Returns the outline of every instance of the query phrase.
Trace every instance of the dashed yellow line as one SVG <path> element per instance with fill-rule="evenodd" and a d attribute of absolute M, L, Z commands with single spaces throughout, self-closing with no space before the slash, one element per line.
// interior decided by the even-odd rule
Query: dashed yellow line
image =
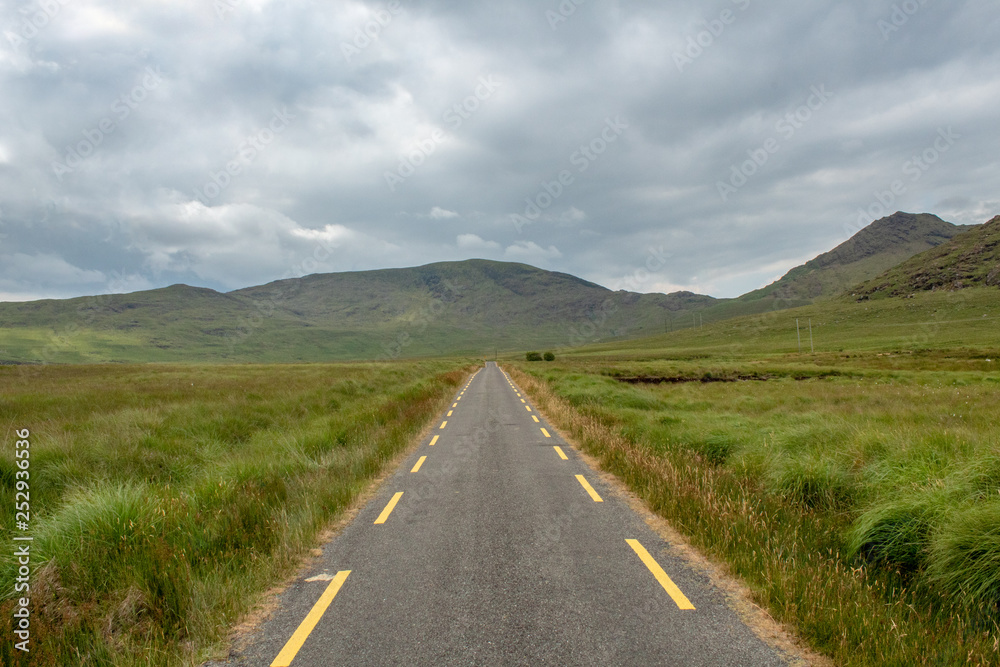
<path fill-rule="evenodd" d="M 414 467 L 412 468 L 411 473 L 417 473 L 421 467 L 426 460 L 428 456 L 421 456 Z"/>
<path fill-rule="evenodd" d="M 341 588 L 352 571 L 339 571 L 319 599 L 271 664 L 271 667 L 289 667 L 299 651 Z"/>
<path fill-rule="evenodd" d="M 530 412 L 532 411 L 531 407 L 526 405 L 525 407 L 528 412 Z"/>
<path fill-rule="evenodd" d="M 451 417 L 453 415 L 453 411 L 449 411 L 446 416 L 449 417 Z"/>
<path fill-rule="evenodd" d="M 375 522 L 373 523 L 377 525 L 384 524 L 400 499 L 403 495 L 403 492 L 397 492 L 393 497 Z"/>
<path fill-rule="evenodd" d="M 446 419 L 445 421 L 443 421 L 440 427 L 440 429 L 445 429 L 448 423 Z"/>
<path fill-rule="evenodd" d="M 538 417 L 534 415 L 532 415 L 532 419 L 533 419 L 535 423 L 540 423 L 540 421 Z"/>
<path fill-rule="evenodd" d="M 631 539 L 625 540 L 631 547 L 674 601 L 680 610 L 695 610 L 695 607 L 648 552 L 637 540 Z"/>
<path fill-rule="evenodd" d="M 440 437 L 439 435 L 435 435 L 432 439 L 429 444 L 429 446 L 433 446 L 436 444 Z"/>
<path fill-rule="evenodd" d="M 576 475 L 576 478 L 583 487 L 595 502 L 603 502 L 603 500 L 592 486 L 588 482 L 583 475 Z"/>
<path fill-rule="evenodd" d="M 543 434 L 545 438 L 550 438 L 552 437 L 550 433 L 544 427 L 540 429 Z"/>
<path fill-rule="evenodd" d="M 568 460 L 567 456 L 559 446 L 554 446 L 554 449 L 558 455 L 562 460 Z"/>

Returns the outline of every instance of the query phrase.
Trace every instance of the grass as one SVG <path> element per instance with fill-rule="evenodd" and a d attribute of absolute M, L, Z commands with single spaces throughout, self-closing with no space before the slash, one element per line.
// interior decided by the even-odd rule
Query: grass
<path fill-rule="evenodd" d="M 1000 492 L 1000 341 L 995 324 L 984 328 L 981 315 L 997 312 L 997 293 L 981 291 L 958 296 L 938 293 L 875 304 L 831 303 L 801 310 L 825 324 L 816 354 L 799 353 L 786 325 L 798 313 L 723 322 L 668 338 L 559 351 L 557 363 L 542 365 L 510 361 L 515 377 L 552 419 L 703 551 L 729 566 L 776 619 L 793 626 L 811 646 L 843 665 L 1000 664 Z M 914 339 L 896 332 L 925 319 L 936 311 L 943 322 Z M 908 312 L 913 301 L 923 306 L 921 313 Z M 735 346 L 733 331 L 745 332 Z"/>
<path fill-rule="evenodd" d="M 32 617 L 30 662 L 7 641 L 0 645 L 0 662 L 6 665 L 194 665 L 213 655 L 226 640 L 226 633 L 269 587 L 287 575 L 325 528 L 445 405 L 445 401 L 466 376 L 466 364 L 456 360 L 381 364 L 285 366 L 128 366 L 0 367 L 0 423 L 10 444 L 16 428 L 31 430 Z M 0 615 L 11 616 L 15 565 L 11 549 L 0 555 L 0 576 L 6 584 L 0 599 Z M 0 454 L 0 486 L 5 497 L 14 498 L 13 446 Z M 5 541 L 12 545 L 13 502 L 0 505 Z"/>

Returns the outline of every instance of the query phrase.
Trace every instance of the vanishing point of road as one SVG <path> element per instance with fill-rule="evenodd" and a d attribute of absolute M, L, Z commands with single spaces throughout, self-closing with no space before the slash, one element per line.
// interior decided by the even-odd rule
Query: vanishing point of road
<path fill-rule="evenodd" d="M 626 502 L 618 498 L 539 415 L 528 398 L 495 363 L 488 363 L 462 388 L 418 450 L 380 486 L 378 493 L 329 544 L 310 572 L 281 594 L 277 609 L 254 636 L 247 650 L 227 664 L 267 667 L 506 665 L 713 665 L 717 666 L 784 665 L 784 660 L 745 625 L 705 575 L 691 568 Z"/>

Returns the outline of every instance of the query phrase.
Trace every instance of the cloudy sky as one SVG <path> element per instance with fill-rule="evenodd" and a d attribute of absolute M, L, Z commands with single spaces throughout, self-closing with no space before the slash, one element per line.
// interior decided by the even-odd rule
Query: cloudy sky
<path fill-rule="evenodd" d="M 754 289 L 846 239 L 865 223 L 892 211 L 933 212 L 954 223 L 981 223 L 1000 212 L 1000 13 L 994 0 L 676 0 L 507 0 L 485 3 L 456 0 L 37 0 L 0 0 L 0 301 L 139 290 L 183 283 L 226 290 L 309 273 L 397 267 L 476 257 L 515 261 L 575 274 L 609 287 L 649 291 L 690 290 L 723 298 Z"/>

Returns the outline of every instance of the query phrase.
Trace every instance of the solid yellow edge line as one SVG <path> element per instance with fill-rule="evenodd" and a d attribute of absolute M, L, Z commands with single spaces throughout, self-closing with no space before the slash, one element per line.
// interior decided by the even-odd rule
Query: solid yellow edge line
<path fill-rule="evenodd" d="M 434 446 L 437 442 L 441 436 L 435 435 L 431 441 L 430 440 L 429 446 Z"/>
<path fill-rule="evenodd" d="M 603 500 L 596 491 L 582 475 L 576 475 L 576 478 L 583 487 L 594 501 L 595 502 L 603 502 Z"/>
<path fill-rule="evenodd" d="M 557 453 L 562 460 L 568 460 L 567 456 L 559 446 L 554 446 L 554 448 Z"/>
<path fill-rule="evenodd" d="M 674 583 L 661 567 L 642 545 L 637 540 L 631 539 L 625 540 L 635 552 L 674 601 L 680 610 L 695 610 L 695 608 L 689 600 Z"/>
<path fill-rule="evenodd" d="M 343 585 L 351 571 L 341 571 L 336 575 L 312 609 L 296 630 L 278 655 L 271 664 L 271 667 L 289 667 L 299 651 Z"/>
<path fill-rule="evenodd" d="M 418 472 L 420 468 L 427 458 L 427 456 L 421 456 L 411 471 L 412 474 Z"/>
<path fill-rule="evenodd" d="M 397 492 L 387 505 L 374 524 L 384 524 L 400 499 L 403 495 L 403 492 Z"/>

